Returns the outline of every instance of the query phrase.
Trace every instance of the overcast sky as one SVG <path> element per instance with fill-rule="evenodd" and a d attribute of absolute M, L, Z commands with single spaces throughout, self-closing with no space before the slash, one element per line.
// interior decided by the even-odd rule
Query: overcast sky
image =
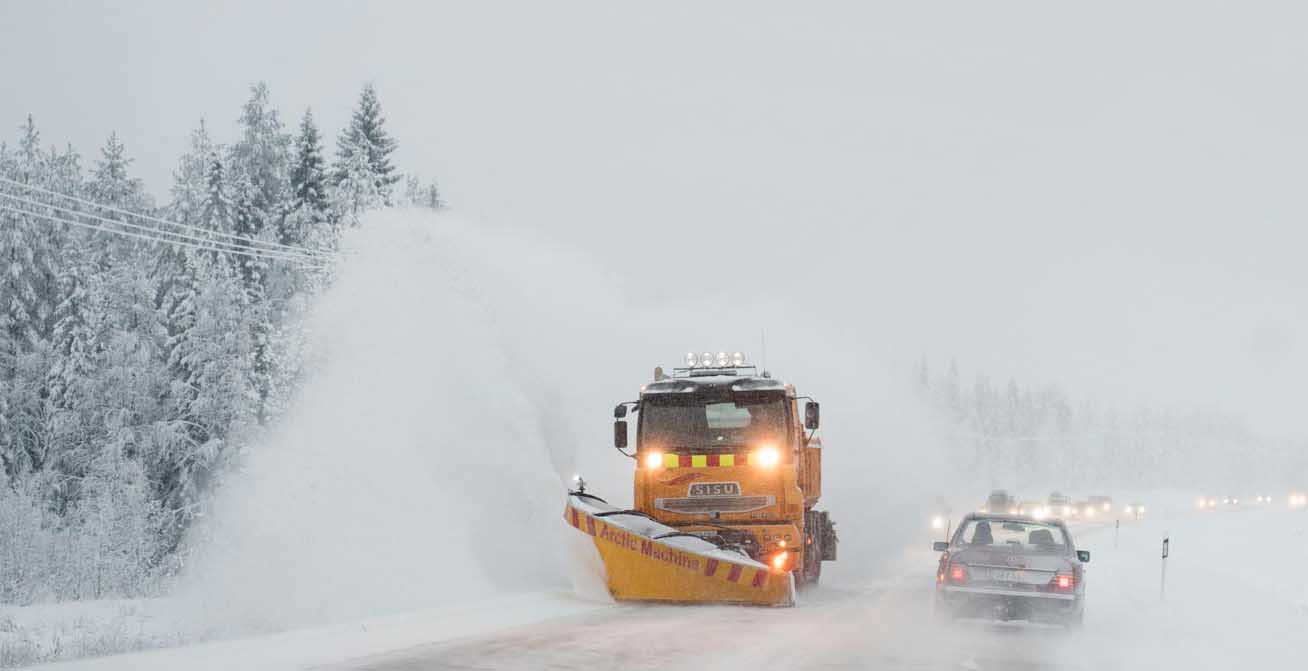
<path fill-rule="evenodd" d="M 894 359 L 958 356 L 965 369 L 1066 384 L 1076 393 L 1112 399 L 1211 404 L 1244 414 L 1265 430 L 1302 435 L 1303 372 L 1308 366 L 1303 177 L 1308 158 L 1305 15 L 1297 3 L 774 3 L 688 3 L 5 2 L 0 27 L 0 118 L 12 139 L 25 114 L 34 113 L 46 143 L 72 142 L 88 156 L 115 129 L 136 158 L 135 170 L 161 199 L 190 131 L 203 116 L 221 140 L 230 140 L 250 83 L 266 80 L 289 126 L 310 105 L 333 141 L 364 81 L 376 83 L 405 169 L 438 179 L 458 212 L 489 227 L 525 227 L 596 258 L 635 305 L 714 300 L 749 342 L 768 319 L 827 318 Z M 821 347 L 815 342 L 776 343 L 775 347 Z"/>

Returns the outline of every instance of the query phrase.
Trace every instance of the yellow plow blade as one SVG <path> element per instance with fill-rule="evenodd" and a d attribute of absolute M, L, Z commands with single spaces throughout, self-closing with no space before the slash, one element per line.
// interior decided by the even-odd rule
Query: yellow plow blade
<path fill-rule="evenodd" d="M 591 536 L 605 568 L 608 589 L 615 600 L 681 603 L 720 603 L 788 606 L 793 605 L 794 588 L 790 573 L 773 572 L 765 565 L 736 552 L 719 548 L 705 540 L 683 536 L 658 538 L 666 534 L 675 534 L 677 530 L 638 515 L 627 513 L 589 497 L 571 494 L 564 512 L 564 520 L 579 531 Z"/>

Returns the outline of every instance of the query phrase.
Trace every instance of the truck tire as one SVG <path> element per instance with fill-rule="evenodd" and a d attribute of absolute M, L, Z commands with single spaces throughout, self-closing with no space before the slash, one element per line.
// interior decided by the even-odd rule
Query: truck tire
<path fill-rule="evenodd" d="M 804 565 L 797 576 L 797 584 L 802 587 L 815 586 L 820 582 L 823 561 L 831 561 L 835 559 L 836 538 L 833 524 L 830 520 L 827 512 L 810 510 L 805 512 L 805 532 Z"/>

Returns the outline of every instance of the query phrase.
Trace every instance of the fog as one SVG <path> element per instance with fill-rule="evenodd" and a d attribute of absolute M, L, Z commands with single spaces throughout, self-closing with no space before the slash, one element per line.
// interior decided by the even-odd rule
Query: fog
<path fill-rule="evenodd" d="M 839 323 L 851 339 L 890 358 L 956 357 L 997 377 L 1058 382 L 1105 402 L 1212 405 L 1244 416 L 1266 432 L 1301 436 L 1295 372 L 1306 365 L 1302 218 L 1306 214 L 1296 180 L 1305 150 L 1304 44 L 1295 30 L 1303 11 L 1293 4 L 1108 3 L 1077 11 L 1057 7 L 835 3 L 799 12 L 783 4 L 661 4 L 633 10 L 592 3 L 470 3 L 462 6 L 341 3 L 228 3 L 211 8 L 162 2 L 7 5 L 0 38 L 6 65 L 0 115 L 15 124 L 32 111 L 50 135 L 93 147 L 117 129 L 155 192 L 162 192 L 193 121 L 205 117 L 222 134 L 237 115 L 213 117 L 257 80 L 268 80 L 278 105 L 289 113 L 311 105 L 329 133 L 341 126 L 360 82 L 376 82 L 406 167 L 439 180 L 450 201 L 479 228 L 533 234 L 584 255 L 629 304 L 660 310 L 709 305 L 732 310 L 728 330 L 682 325 L 675 347 L 751 348 L 760 329 L 776 325 L 746 306 L 772 301 L 796 317 Z M 816 339 L 776 334 L 770 351 L 804 365 Z M 644 367 L 673 351 L 646 351 Z"/>
<path fill-rule="evenodd" d="M 1194 410 L 1243 419 L 1285 462 L 1267 465 L 1238 450 L 1185 464 L 1187 482 L 1239 490 L 1304 486 L 1301 373 L 1308 368 L 1303 162 L 1308 153 L 1308 46 L 1300 30 L 1308 12 L 1295 3 L 1111 2 L 1082 7 L 1025 4 L 759 3 L 484 3 L 230 2 L 207 4 L 153 2 L 3 3 L 0 17 L 0 119 L 16 126 L 31 112 L 45 136 L 90 149 L 117 131 L 149 189 L 164 201 L 175 160 L 201 117 L 218 138 L 235 138 L 237 102 L 263 80 L 289 127 L 311 106 L 330 148 L 364 82 L 376 84 L 401 169 L 439 180 L 448 210 L 379 209 L 346 233 L 336 275 L 304 317 L 311 362 L 287 412 L 241 450 L 238 471 L 224 475 L 184 543 L 181 574 L 165 605 L 182 641 L 335 624 L 368 632 L 364 619 L 472 604 L 464 655 L 487 668 L 577 668 L 637 651 L 630 668 L 671 668 L 649 650 L 704 667 L 685 630 L 732 642 L 744 625 L 758 625 L 759 649 L 720 645 L 709 668 L 815 663 L 808 642 L 826 636 L 822 662 L 955 668 L 1121 668 L 1283 663 L 1308 605 L 1298 572 L 1262 570 L 1285 561 L 1269 538 L 1291 538 L 1291 559 L 1303 555 L 1304 517 L 1288 506 L 1196 513 L 1192 493 L 1156 472 L 1157 491 L 1111 491 L 1156 511 L 1121 526 L 1084 521 L 1075 531 L 1096 553 L 1086 631 L 1051 639 L 1044 629 L 981 625 L 950 635 L 928 627 L 935 560 L 926 523 L 939 497 L 963 512 L 996 486 L 1019 488 L 1022 499 L 1113 483 L 1077 472 L 1014 483 L 986 481 L 951 460 L 949 432 L 912 393 L 909 370 L 922 359 L 994 381 L 1056 386 L 1101 408 Z M 690 351 L 736 351 L 823 403 L 824 507 L 837 519 L 841 557 L 794 610 L 603 608 L 587 620 L 571 585 L 599 583 L 560 516 L 574 474 L 616 505 L 630 504 L 633 462 L 611 447 L 611 409 Z M 1156 599 L 1159 541 L 1173 532 L 1178 552 L 1174 600 Z M 508 639 L 492 598 L 535 598 Z M 180 668 L 234 660 L 181 650 Z M 365 640 L 350 655 L 395 651 Z M 1173 444 L 1170 467 L 1198 450 Z M 407 641 L 431 645 L 421 622 Z"/>

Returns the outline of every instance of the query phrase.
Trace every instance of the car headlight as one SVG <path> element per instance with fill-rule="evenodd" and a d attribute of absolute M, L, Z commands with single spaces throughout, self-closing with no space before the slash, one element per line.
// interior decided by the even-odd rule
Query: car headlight
<path fill-rule="evenodd" d="M 945 519 L 941 516 L 934 516 L 931 521 L 931 525 L 932 529 L 936 530 L 940 530 L 944 528 L 945 524 Z"/>

